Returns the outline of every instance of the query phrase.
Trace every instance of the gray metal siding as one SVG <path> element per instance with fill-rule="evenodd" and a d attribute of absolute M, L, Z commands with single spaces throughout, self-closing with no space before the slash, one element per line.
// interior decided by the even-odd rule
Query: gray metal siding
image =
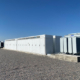
<path fill-rule="evenodd" d="M 64 44 L 63 46 L 64 41 L 63 38 L 60 38 L 60 52 L 63 53 L 64 51 Z"/>
<path fill-rule="evenodd" d="M 60 40 L 61 36 L 56 36 L 55 41 L 55 53 L 59 53 L 60 51 Z"/>

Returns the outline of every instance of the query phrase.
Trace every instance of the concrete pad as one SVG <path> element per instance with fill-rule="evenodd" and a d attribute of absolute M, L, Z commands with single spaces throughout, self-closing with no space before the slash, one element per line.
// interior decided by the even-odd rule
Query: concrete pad
<path fill-rule="evenodd" d="M 72 62 L 80 62 L 80 56 L 78 55 L 73 55 L 61 54 L 52 54 L 50 55 L 50 54 L 46 56 L 49 56 L 51 58 L 62 60 Z"/>

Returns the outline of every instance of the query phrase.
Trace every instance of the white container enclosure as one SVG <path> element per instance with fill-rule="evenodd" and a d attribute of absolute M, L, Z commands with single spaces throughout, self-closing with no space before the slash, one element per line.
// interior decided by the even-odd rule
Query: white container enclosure
<path fill-rule="evenodd" d="M 35 36 L 20 38 L 10 40 L 6 40 L 5 43 L 5 48 L 7 49 L 16 50 L 20 51 L 33 53 L 40 54 L 44 55 L 50 53 L 55 53 L 53 52 L 57 53 L 55 52 L 60 52 L 60 36 L 46 35 L 37 35 L 39 36 Z"/>
<path fill-rule="evenodd" d="M 60 39 L 60 52 L 72 54 L 80 54 L 80 33 L 74 33 L 66 35 Z"/>
<path fill-rule="evenodd" d="M 78 37 L 74 37 L 72 38 L 73 40 L 73 54 L 80 54 L 80 38 Z"/>

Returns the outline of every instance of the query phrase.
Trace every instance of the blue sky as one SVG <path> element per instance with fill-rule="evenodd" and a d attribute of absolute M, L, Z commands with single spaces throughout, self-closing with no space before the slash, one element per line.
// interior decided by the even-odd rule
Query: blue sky
<path fill-rule="evenodd" d="M 45 34 L 54 35 L 60 35 L 62 36 L 67 34 L 72 33 L 80 32 L 80 0 L 0 0 L 0 40 L 2 40 L 14 38 L 30 36 Z"/>

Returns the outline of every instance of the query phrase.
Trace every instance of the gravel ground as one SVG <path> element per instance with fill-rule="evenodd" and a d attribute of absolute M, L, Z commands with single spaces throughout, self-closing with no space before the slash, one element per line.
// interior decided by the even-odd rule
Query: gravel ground
<path fill-rule="evenodd" d="M 80 80 L 80 63 L 76 63 L 64 61 L 61 61 L 56 59 L 52 59 L 46 56 L 41 56 L 29 54 L 21 52 L 12 51 L 0 49 L 0 80 Z"/>

